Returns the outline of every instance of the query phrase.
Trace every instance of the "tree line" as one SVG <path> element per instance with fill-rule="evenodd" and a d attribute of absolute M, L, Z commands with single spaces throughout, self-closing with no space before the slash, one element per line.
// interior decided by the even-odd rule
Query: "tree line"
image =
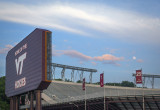
<path fill-rule="evenodd" d="M 8 97 L 7 99 L 7 96 L 5 94 L 5 76 L 1 77 L 0 78 L 0 110 L 9 110 L 9 105 L 10 101 Z"/>
<path fill-rule="evenodd" d="M 123 81 L 120 83 L 114 83 L 108 82 L 110 83 L 105 83 L 104 85 L 112 86 L 116 86 L 129 87 L 136 87 L 136 86 L 133 82 L 127 81 Z M 83 83 L 81 82 L 83 81 L 80 80 L 76 81 L 76 83 Z M 65 79 L 65 82 L 72 82 L 68 79 Z M 101 83 L 99 82 L 95 82 L 97 83 L 92 83 L 98 85 Z M 55 79 L 58 81 L 63 81 L 60 79 Z M 85 82 L 88 83 L 89 85 L 89 82 Z"/>

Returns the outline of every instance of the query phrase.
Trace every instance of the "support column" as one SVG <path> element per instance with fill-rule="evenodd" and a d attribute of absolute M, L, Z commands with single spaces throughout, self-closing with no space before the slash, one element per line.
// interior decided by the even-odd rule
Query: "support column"
<path fill-rule="evenodd" d="M 63 68 L 61 74 L 61 78 L 64 82 L 65 80 L 65 68 Z"/>
<path fill-rule="evenodd" d="M 92 81 L 92 72 L 91 72 L 89 77 L 90 83 L 91 85 Z"/>
<path fill-rule="evenodd" d="M 154 77 L 152 77 L 152 89 L 154 89 Z"/>
<path fill-rule="evenodd" d="M 52 73 L 52 81 L 54 79 L 55 81 L 55 68 L 57 68 L 53 66 Z M 53 79 L 53 77 L 54 77 L 54 78 Z"/>
<path fill-rule="evenodd" d="M 19 96 L 15 96 L 15 110 L 19 110 L 18 97 Z"/>
<path fill-rule="evenodd" d="M 135 87 L 137 87 L 136 78 L 136 77 L 135 75 L 134 81 Z"/>
<path fill-rule="evenodd" d="M 80 81 L 83 81 L 83 75 L 84 71 L 81 71 L 80 76 Z"/>
<path fill-rule="evenodd" d="M 33 101 L 34 95 L 33 97 L 33 92 L 31 90 L 30 95 L 30 110 L 34 110 Z"/>
<path fill-rule="evenodd" d="M 15 110 L 15 96 L 13 96 L 13 108 L 11 109 Z"/>
<path fill-rule="evenodd" d="M 145 76 L 143 79 L 143 84 L 142 82 L 143 89 L 145 85 Z"/>
<path fill-rule="evenodd" d="M 10 97 L 10 110 L 14 110 L 13 103 L 13 97 Z"/>
<path fill-rule="evenodd" d="M 74 69 L 72 69 L 71 76 L 71 81 L 74 82 Z"/>
<path fill-rule="evenodd" d="M 17 109 L 16 108 L 16 98 L 17 97 L 13 96 L 13 110 Z"/>
<path fill-rule="evenodd" d="M 42 110 L 41 103 L 41 90 L 36 90 L 36 110 Z"/>

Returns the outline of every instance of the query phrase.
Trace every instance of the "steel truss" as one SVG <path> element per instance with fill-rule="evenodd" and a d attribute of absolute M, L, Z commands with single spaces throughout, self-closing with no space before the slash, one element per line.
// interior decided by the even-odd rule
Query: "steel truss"
<path fill-rule="evenodd" d="M 154 87 L 154 79 L 156 78 L 160 78 L 160 75 L 156 75 L 146 74 L 142 74 L 143 80 L 143 88 L 145 84 L 145 79 L 148 78 L 152 78 L 151 84 L 153 89 Z M 135 80 L 134 80 L 136 83 L 136 74 L 134 73 L 131 75 L 135 77 Z"/>
<path fill-rule="evenodd" d="M 53 75 L 55 80 L 55 68 L 57 67 L 62 68 L 61 74 L 61 78 L 64 82 L 65 78 L 65 70 L 67 69 L 71 69 L 72 70 L 71 73 L 71 81 L 74 82 L 75 81 L 74 76 L 74 74 L 75 70 L 80 71 L 81 71 L 80 76 L 80 81 L 82 81 L 84 72 L 90 72 L 89 79 L 90 81 L 88 82 L 92 83 L 92 76 L 93 72 L 97 72 L 97 70 L 96 69 L 92 69 L 79 67 L 72 66 L 60 64 L 54 63 L 51 64 L 52 68 L 52 77 Z M 53 76 L 52 79 L 53 81 Z"/>

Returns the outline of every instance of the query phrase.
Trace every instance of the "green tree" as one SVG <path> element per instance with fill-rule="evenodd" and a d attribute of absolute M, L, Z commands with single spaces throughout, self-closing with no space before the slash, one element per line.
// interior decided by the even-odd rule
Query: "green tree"
<path fill-rule="evenodd" d="M 66 78 L 65 77 L 65 82 L 71 82 L 71 80 Z"/>
<path fill-rule="evenodd" d="M 121 83 L 107 83 L 104 85 L 115 86 L 121 86 Z"/>
<path fill-rule="evenodd" d="M 60 79 L 55 79 L 55 81 L 62 81 L 62 79 L 58 78 Z"/>
<path fill-rule="evenodd" d="M 132 82 L 127 81 L 123 81 L 120 83 L 107 83 L 104 85 L 117 86 L 130 87 L 135 87 L 135 84 Z"/>
<path fill-rule="evenodd" d="M 99 85 L 100 85 L 100 82 L 97 82 L 95 83 L 92 84 Z"/>
<path fill-rule="evenodd" d="M 77 83 L 82 83 L 82 81 L 80 80 L 78 80 Z"/>
<path fill-rule="evenodd" d="M 121 84 L 121 86 L 126 87 L 135 87 L 135 84 L 132 82 L 126 81 L 122 81 Z"/>
<path fill-rule="evenodd" d="M 5 76 L 1 77 L 0 78 L 0 110 L 9 110 L 9 98 L 6 97 L 5 92 Z"/>

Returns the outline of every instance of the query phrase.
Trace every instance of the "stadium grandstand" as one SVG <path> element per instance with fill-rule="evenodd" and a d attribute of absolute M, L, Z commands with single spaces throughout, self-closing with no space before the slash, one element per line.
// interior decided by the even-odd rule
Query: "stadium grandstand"
<path fill-rule="evenodd" d="M 85 110 L 85 99 L 86 101 L 86 109 L 89 110 L 103 110 L 104 108 L 104 104 L 106 110 L 143 110 L 144 107 L 145 109 L 146 110 L 160 110 L 160 89 L 139 88 L 124 87 L 110 86 L 104 86 L 104 88 L 94 84 L 86 84 L 86 99 L 85 96 L 85 91 L 82 90 L 82 85 L 81 83 L 77 83 L 60 81 L 52 81 L 52 82 L 47 89 L 42 91 L 41 95 L 42 99 L 42 109 L 45 110 Z M 27 105 L 22 105 L 21 104 L 20 109 L 24 110 L 30 107 L 30 106 L 26 104 Z M 105 104 L 104 103 L 104 95 L 105 97 Z M 104 90 L 105 88 L 105 92 L 104 94 Z M 35 101 L 34 104 L 35 106 Z"/>

